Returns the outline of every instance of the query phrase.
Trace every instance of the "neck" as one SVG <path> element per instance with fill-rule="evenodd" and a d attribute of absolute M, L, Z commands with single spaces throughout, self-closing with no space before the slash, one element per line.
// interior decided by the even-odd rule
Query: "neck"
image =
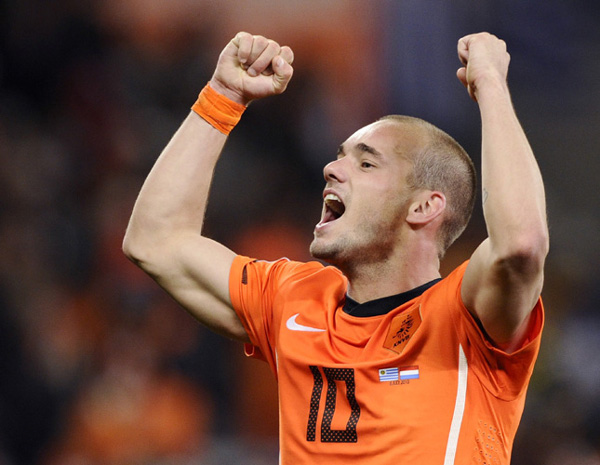
<path fill-rule="evenodd" d="M 440 277 L 440 265 L 437 253 L 433 255 L 424 250 L 417 253 L 406 254 L 402 257 L 391 257 L 383 261 L 374 263 L 363 263 L 342 269 L 349 282 L 348 294 L 353 299 L 360 303 L 408 291 Z"/>

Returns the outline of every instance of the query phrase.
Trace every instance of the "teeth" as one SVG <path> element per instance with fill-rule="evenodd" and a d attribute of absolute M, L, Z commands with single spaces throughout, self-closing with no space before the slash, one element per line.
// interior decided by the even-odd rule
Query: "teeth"
<path fill-rule="evenodd" d="M 345 207 L 343 203 L 337 195 L 331 193 L 326 195 L 324 199 L 325 203 L 331 211 L 335 213 L 336 217 L 340 216 L 345 212 Z"/>

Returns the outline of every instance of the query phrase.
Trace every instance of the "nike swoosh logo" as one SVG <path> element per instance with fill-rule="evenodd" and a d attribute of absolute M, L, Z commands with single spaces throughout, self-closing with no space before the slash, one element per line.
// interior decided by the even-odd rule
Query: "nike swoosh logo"
<path fill-rule="evenodd" d="M 315 332 L 323 332 L 327 330 L 321 329 L 303 325 L 297 323 L 296 320 L 299 315 L 299 312 L 288 319 L 286 323 L 287 328 L 294 331 Z"/>

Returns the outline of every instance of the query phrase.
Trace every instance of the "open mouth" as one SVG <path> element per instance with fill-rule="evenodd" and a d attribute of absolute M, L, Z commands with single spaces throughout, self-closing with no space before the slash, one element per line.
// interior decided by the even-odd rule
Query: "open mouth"
<path fill-rule="evenodd" d="M 334 194 L 330 193 L 325 196 L 324 200 L 325 204 L 325 211 L 323 219 L 320 224 L 324 224 L 336 220 L 342 216 L 345 211 L 345 206 L 338 196 Z"/>

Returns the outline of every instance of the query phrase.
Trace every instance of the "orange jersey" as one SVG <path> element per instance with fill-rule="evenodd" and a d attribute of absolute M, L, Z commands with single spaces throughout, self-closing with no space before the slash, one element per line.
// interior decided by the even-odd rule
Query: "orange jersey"
<path fill-rule="evenodd" d="M 348 281 L 336 268 L 323 266 L 316 262 L 302 263 L 285 260 L 266 262 L 239 256 L 234 260 L 230 276 L 230 293 L 233 305 L 253 343 L 246 348 L 248 354 L 266 360 L 278 380 L 280 419 L 280 452 L 282 465 L 321 464 L 332 465 L 354 463 L 377 464 L 412 463 L 422 465 L 476 464 L 509 465 L 514 437 L 523 411 L 526 391 L 538 352 L 543 324 L 543 307 L 540 299 L 533 311 L 529 334 L 518 351 L 508 354 L 492 345 L 462 303 L 460 289 L 466 263 L 416 297 L 382 315 L 357 317 L 343 311 Z"/>

